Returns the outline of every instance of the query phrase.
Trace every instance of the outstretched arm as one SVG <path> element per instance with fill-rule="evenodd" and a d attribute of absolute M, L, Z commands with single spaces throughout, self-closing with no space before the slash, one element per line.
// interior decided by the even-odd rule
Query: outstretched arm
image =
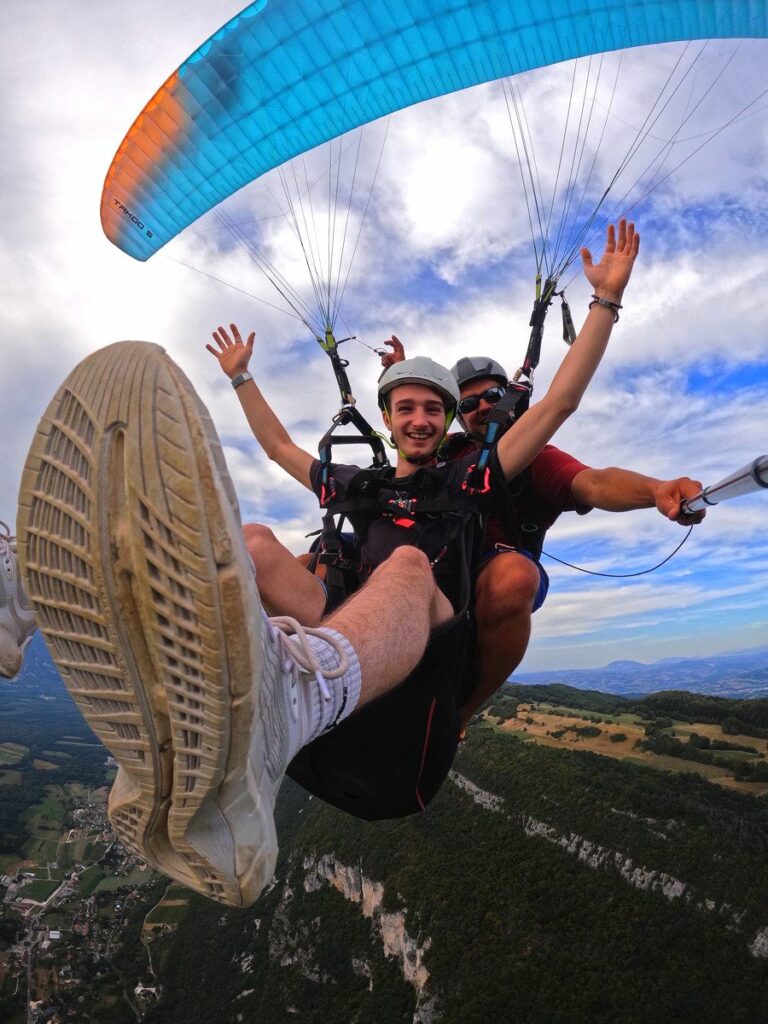
<path fill-rule="evenodd" d="M 687 477 L 665 480 L 648 477 L 632 471 L 612 467 L 604 469 L 585 469 L 574 477 L 571 486 L 572 495 L 581 504 L 615 512 L 656 507 L 662 515 L 682 525 L 688 526 L 701 522 L 706 513 L 702 512 L 685 516 L 680 514 L 680 505 L 683 499 L 693 497 L 701 492 L 703 486 L 700 482 Z"/>
<path fill-rule="evenodd" d="M 311 490 L 310 469 L 314 460 L 312 455 L 296 445 L 263 396 L 254 380 L 238 385 L 236 392 L 254 435 L 267 456 L 300 483 Z M 231 335 L 221 326 L 212 335 L 217 347 L 206 343 L 207 350 L 216 357 L 223 372 L 231 379 L 248 370 L 256 333 L 251 332 L 244 343 L 236 325 L 230 324 Z"/>
<path fill-rule="evenodd" d="M 590 310 L 583 326 L 557 372 L 545 396 L 527 411 L 499 441 L 497 451 L 500 464 L 506 478 L 511 479 L 525 468 L 549 441 L 559 427 L 576 409 L 605 351 L 614 323 L 614 310 L 595 304 Z M 617 238 L 613 225 L 609 226 L 605 251 L 600 262 L 594 265 L 589 250 L 581 249 L 584 272 L 597 297 L 619 305 L 639 249 L 639 234 L 635 232 L 633 224 L 621 219 Z"/>

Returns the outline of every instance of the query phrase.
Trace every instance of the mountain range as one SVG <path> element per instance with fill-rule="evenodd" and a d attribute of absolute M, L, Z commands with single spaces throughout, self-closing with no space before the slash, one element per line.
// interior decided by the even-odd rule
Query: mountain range
<path fill-rule="evenodd" d="M 621 695 L 641 695 L 666 690 L 686 690 L 690 692 L 744 699 L 768 696 L 768 645 L 728 652 L 703 658 L 669 657 L 649 664 L 630 660 L 614 661 L 600 668 L 561 670 L 531 673 L 518 671 L 510 678 L 510 682 L 532 685 L 557 684 Z M 33 637 L 17 682 L 33 681 L 43 692 L 60 693 L 63 686 L 39 632 Z"/>
<path fill-rule="evenodd" d="M 703 658 L 665 658 L 650 664 L 626 660 L 616 661 L 600 668 L 564 670 L 531 673 L 517 672 L 511 677 L 510 682 L 532 685 L 564 684 L 581 689 L 590 689 L 618 695 L 641 695 L 666 690 L 686 690 L 693 693 L 707 694 L 742 699 L 755 698 L 768 696 L 768 645 L 749 649 L 723 653 Z"/>

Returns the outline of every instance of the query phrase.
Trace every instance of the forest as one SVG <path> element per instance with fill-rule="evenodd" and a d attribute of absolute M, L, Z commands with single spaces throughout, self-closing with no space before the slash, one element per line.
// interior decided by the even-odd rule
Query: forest
<path fill-rule="evenodd" d="M 473 722 L 455 760 L 454 773 L 425 813 L 401 820 L 365 824 L 328 807 L 287 780 L 281 791 L 276 812 L 281 851 L 275 880 L 252 909 L 229 910 L 196 895 L 151 945 L 154 979 L 140 940 L 142 919 L 163 885 L 141 895 L 130 914 L 113 962 L 128 985 L 160 982 L 161 1000 L 142 1017 L 150 1024 L 202 1024 L 211 1020 L 376 1024 L 414 1020 L 466 1024 L 509 1018 L 529 1024 L 646 1024 L 651 1020 L 699 1024 L 763 1024 L 768 961 L 750 951 L 768 921 L 768 802 L 715 786 L 688 770 L 670 772 L 589 752 L 541 745 L 497 725 L 515 716 L 521 703 L 547 701 L 573 713 L 573 729 L 582 736 L 605 716 L 630 712 L 644 723 L 647 742 L 661 742 L 667 720 L 705 721 L 754 721 L 761 730 L 765 701 L 740 703 L 685 694 L 663 694 L 635 700 L 563 687 L 507 687 L 492 701 L 487 718 Z M 0 688 L 1 737 L 26 751 L 7 771 L 22 771 L 24 785 L 5 786 L 0 815 L 9 846 L 23 839 L 23 813 L 51 780 L 103 783 L 106 758 L 70 703 Z M 311 880 L 312 867 L 321 857 L 383 897 L 372 917 L 332 885 Z M 712 741 L 694 728 L 684 746 L 704 755 L 735 757 L 752 741 Z M 386 920 L 389 935 L 401 927 L 404 946 L 399 956 L 385 954 L 383 935 Z M 427 979 L 417 986 L 405 975 L 421 957 Z M 59 766 L 54 772 L 33 769 L 39 758 Z M 114 1019 L 130 1020 L 127 1004 Z"/>
<path fill-rule="evenodd" d="M 456 771 L 504 800 L 499 813 L 484 809 L 449 781 L 424 815 L 371 825 L 353 820 L 286 785 L 281 796 L 281 857 L 275 886 L 250 910 L 224 912 L 201 899 L 162 950 L 164 999 L 148 1021 L 169 1023 L 211 1020 L 217 1006 L 232 1005 L 253 1021 L 412 1021 L 417 996 L 382 954 L 374 924 L 332 887 L 306 890 L 306 865 L 323 853 L 384 883 L 384 909 L 404 912 L 407 932 L 428 948 L 424 956 L 437 1019 L 448 1024 L 473 1024 L 504 1018 L 539 1024 L 589 1024 L 618 1020 L 631 1024 L 673 1020 L 693 1024 L 762 1024 L 768 965 L 750 954 L 747 944 L 768 921 L 768 806 L 761 800 L 719 790 L 694 775 L 663 773 L 589 754 L 548 749 L 475 724 L 455 763 Z M 534 819 L 572 843 L 579 836 L 631 863 L 685 883 L 677 899 L 630 885 L 610 856 L 599 869 L 527 828 Z M 202 992 L 196 981 L 206 969 L 208 981 Z"/>

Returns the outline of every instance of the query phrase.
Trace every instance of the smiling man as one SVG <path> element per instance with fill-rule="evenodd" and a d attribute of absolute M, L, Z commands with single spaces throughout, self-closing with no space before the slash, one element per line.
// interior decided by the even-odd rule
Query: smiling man
<path fill-rule="evenodd" d="M 231 381 L 256 438 L 267 456 L 318 497 L 326 510 L 325 525 L 336 514 L 347 517 L 354 531 L 348 547 L 334 526 L 323 530 L 321 561 L 351 586 L 341 589 L 342 600 L 403 546 L 418 547 L 427 557 L 436 581 L 437 622 L 421 662 L 409 677 L 389 693 L 302 749 L 288 773 L 317 796 L 364 818 L 394 817 L 421 810 L 438 790 L 453 760 L 460 733 L 460 709 L 476 699 L 477 666 L 469 655 L 471 574 L 484 554 L 478 545 L 485 535 L 481 524 L 513 480 L 536 459 L 560 425 L 575 411 L 606 347 L 640 243 L 633 225 L 621 222 L 618 233 L 609 227 L 605 252 L 597 265 L 583 249 L 584 271 L 596 294 L 584 324 L 545 395 L 522 419 L 505 432 L 494 449 L 495 478 L 491 487 L 474 479 L 475 450 L 446 463 L 439 452 L 462 396 L 451 371 L 425 357 L 402 361 L 386 370 L 379 381 L 379 406 L 398 453 L 396 466 L 373 470 L 319 460 L 295 444 L 265 399 L 248 368 L 256 338 L 252 332 L 244 342 L 236 326 L 218 329 L 207 347 Z M 324 583 L 287 550 L 267 527 L 253 524 L 244 528 L 246 543 L 259 572 L 261 597 L 269 611 L 315 626 L 333 609 Z M 481 416 L 491 403 L 487 395 L 476 403 Z M 519 560 L 538 578 L 536 566 L 521 555 Z M 400 638 L 391 635 L 384 641 L 396 647 Z M 389 597 L 395 607 L 401 596 L 394 590 Z M 485 577 L 495 576 L 492 556 Z M 376 619 L 368 625 L 375 634 Z"/>
<path fill-rule="evenodd" d="M 701 522 L 705 513 L 680 516 L 680 502 L 701 492 L 701 483 L 687 476 L 665 481 L 615 467 L 595 469 L 551 445 L 547 445 L 506 488 L 496 488 L 481 552 L 475 564 L 475 615 L 478 633 L 477 684 L 460 711 L 463 726 L 521 663 L 531 635 L 531 617 L 548 596 L 549 580 L 540 560 L 546 533 L 562 513 L 572 511 L 583 515 L 595 508 L 616 512 L 655 507 L 664 517 L 686 526 Z M 450 370 L 460 390 L 458 418 L 466 432 L 450 435 L 444 449 L 446 460 L 465 459 L 469 453 L 476 453 L 484 440 L 493 408 L 505 394 L 509 381 L 506 369 L 486 355 L 461 358 Z M 400 340 L 394 336 L 387 344 L 394 350 L 382 359 L 386 367 L 396 367 L 406 356 Z"/>

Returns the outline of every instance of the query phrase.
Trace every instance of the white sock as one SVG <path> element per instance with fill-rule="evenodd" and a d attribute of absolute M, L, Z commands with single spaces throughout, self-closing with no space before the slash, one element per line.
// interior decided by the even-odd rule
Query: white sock
<path fill-rule="evenodd" d="M 318 684 L 311 678 L 306 681 L 306 694 L 308 699 L 306 707 L 309 717 L 307 743 L 343 720 L 354 710 L 359 700 L 361 687 L 361 672 L 358 658 L 350 642 L 341 634 L 329 628 L 323 628 L 323 632 L 332 635 L 342 648 L 347 656 L 350 667 L 342 677 L 325 680 L 331 699 L 327 700 Z M 332 645 L 326 642 L 321 637 L 311 636 L 310 641 L 313 651 L 323 671 L 336 669 L 339 664 L 339 658 Z"/>

